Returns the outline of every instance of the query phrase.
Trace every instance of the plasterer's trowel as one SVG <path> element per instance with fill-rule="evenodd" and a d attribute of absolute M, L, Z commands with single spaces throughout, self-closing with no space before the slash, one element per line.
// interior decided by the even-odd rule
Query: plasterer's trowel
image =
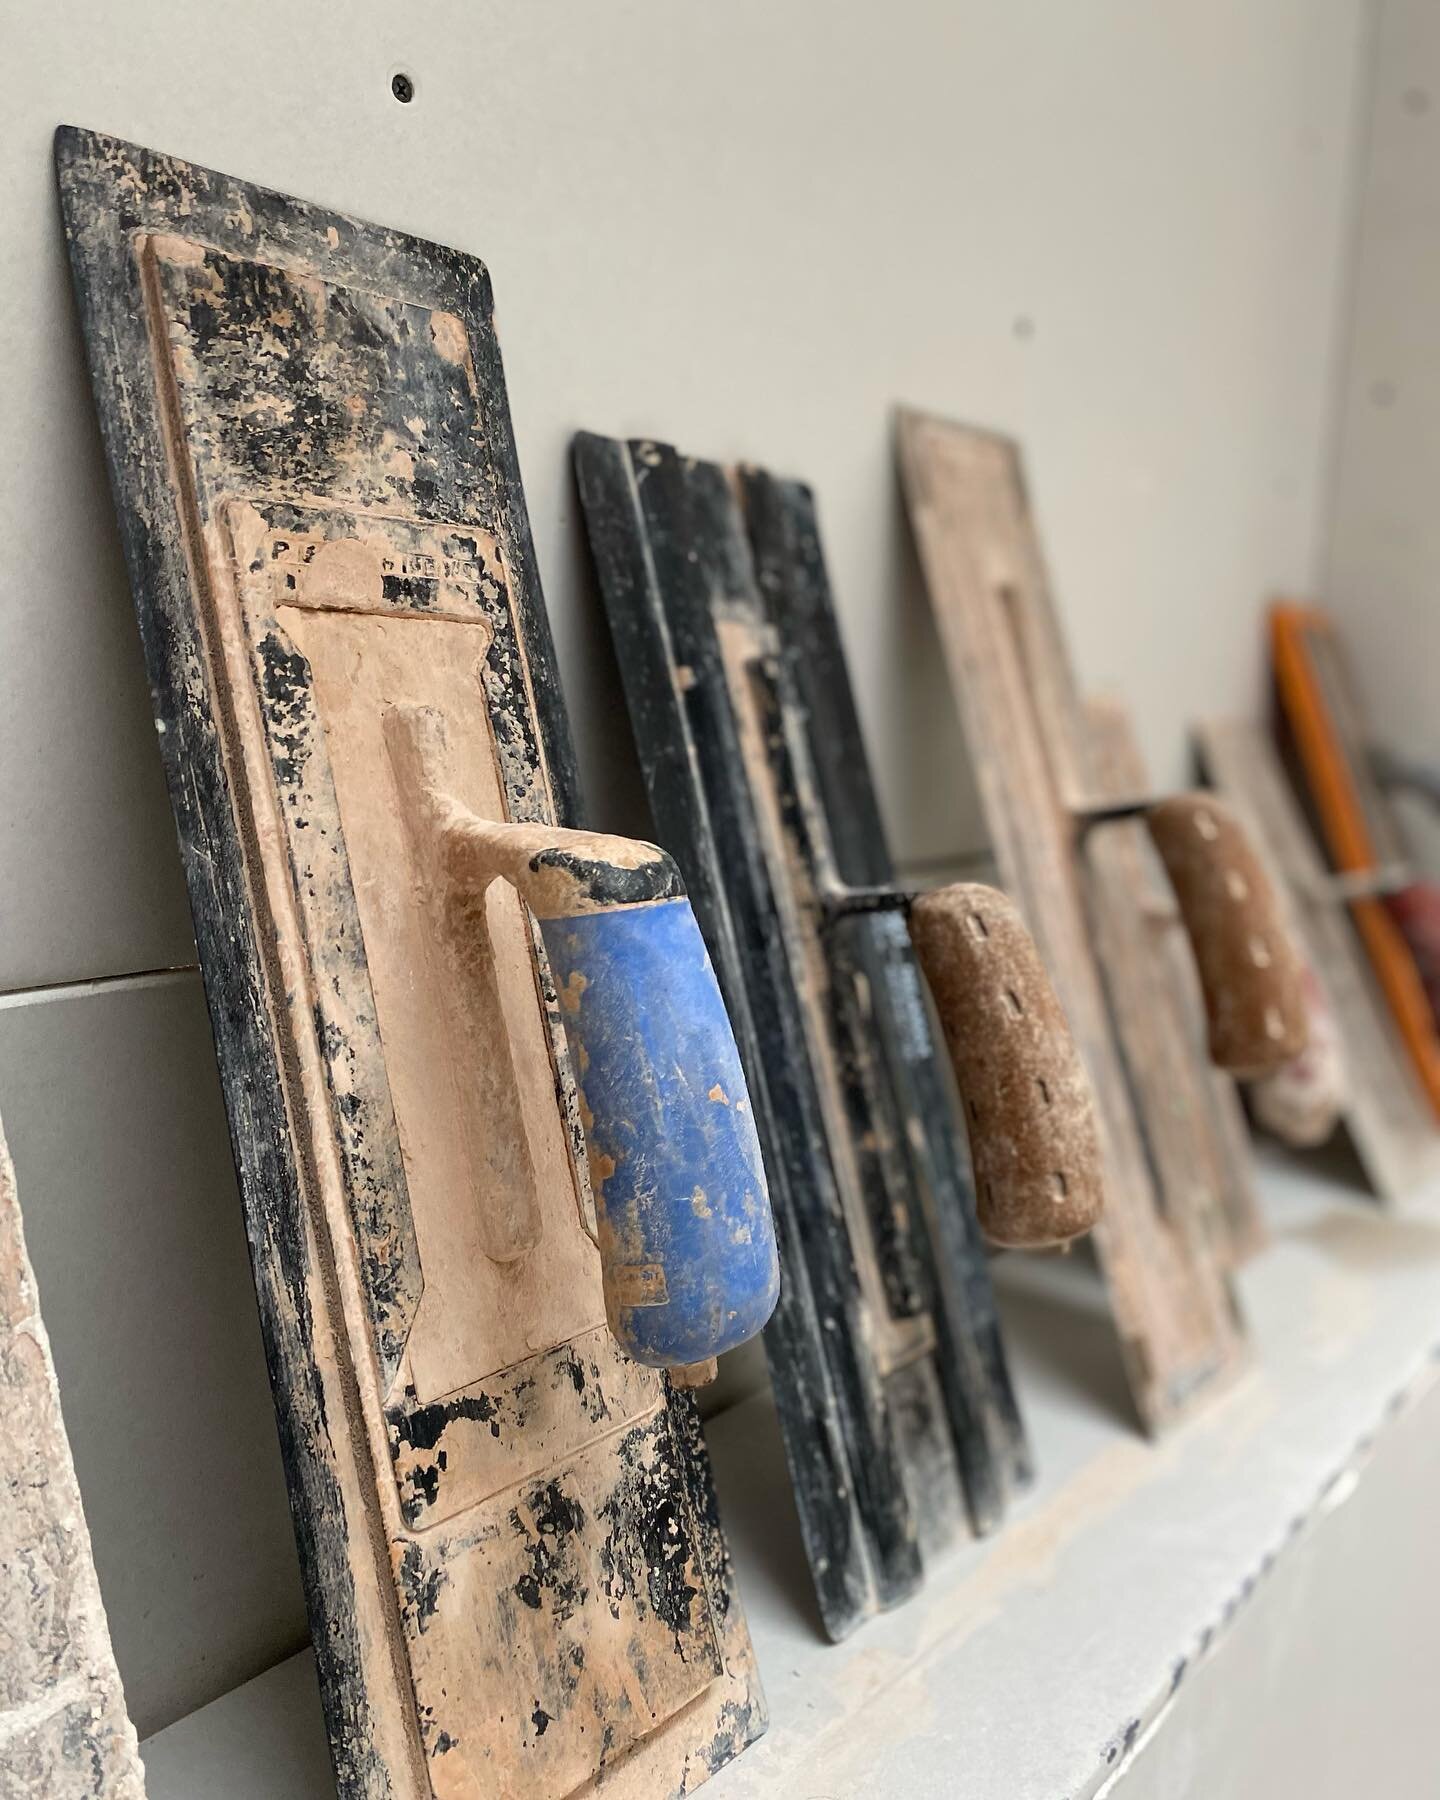
<path fill-rule="evenodd" d="M 800 484 L 702 462 L 655 441 L 620 442 L 582 433 L 574 445 L 581 496 L 656 824 L 683 860 L 744 1055 L 782 1230 L 785 1284 L 765 1345 L 822 1617 L 835 1637 L 915 1591 L 930 1560 L 959 1537 L 997 1527 L 1029 1464 L 1001 1345 L 983 1241 L 1036 1248 L 1061 1244 L 1091 1227 L 1101 1206 L 1100 1165 L 1088 1086 L 1046 974 L 1012 905 L 993 889 L 964 885 L 916 898 L 895 887 L 841 649 L 810 496 Z M 926 978 L 945 1033 L 934 1031 Z"/>
<path fill-rule="evenodd" d="M 343 1800 L 445 1800 L 690 1792 L 763 1730 L 763 1702 L 719 1524 L 690 1385 L 716 1354 L 760 1327 L 776 1297 L 775 1253 L 754 1125 L 723 1008 L 673 865 L 651 847 L 577 832 L 578 786 L 519 478 L 485 271 L 476 260 L 111 139 L 62 130 L 56 155 L 76 285 L 179 834 L 240 1182 L 337 1784 Z"/>

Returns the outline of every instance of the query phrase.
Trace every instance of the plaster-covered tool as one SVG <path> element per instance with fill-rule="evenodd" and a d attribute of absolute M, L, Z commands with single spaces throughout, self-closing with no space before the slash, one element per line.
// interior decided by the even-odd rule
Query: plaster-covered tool
<path fill-rule="evenodd" d="M 784 1262 L 781 1298 L 764 1340 L 822 1618 L 835 1637 L 915 1591 L 931 1558 L 960 1536 L 996 1527 L 1029 1466 L 998 1329 L 983 1243 L 1058 1245 L 1091 1226 L 1102 1201 L 1089 1092 L 1044 970 L 1008 902 L 989 888 L 959 887 L 917 898 L 896 888 L 856 716 L 809 490 L 756 469 L 728 470 L 651 441 L 624 443 L 583 434 L 574 445 L 581 497 L 657 829 L 682 860 L 736 1030 L 771 1176 Z"/>
<path fill-rule="evenodd" d="M 345 1800 L 447 1800 L 469 1794 L 633 1800 L 691 1791 L 763 1730 L 763 1707 L 689 1386 L 764 1319 L 775 1297 L 775 1256 L 755 1129 L 730 1030 L 674 865 L 653 847 L 579 832 L 578 786 L 518 471 L 485 269 L 475 259 L 108 138 L 66 129 L 56 149 L 71 259 L 183 857 L 234 1147 L 338 1789 Z"/>
<path fill-rule="evenodd" d="M 1274 1067 L 1299 1049 L 1307 1029 L 1300 972 L 1270 883 L 1234 818 L 1210 795 L 1151 796 L 1124 709 L 1083 699 L 1073 676 L 1029 504 L 1019 445 L 998 434 L 906 409 L 898 420 L 899 464 L 925 581 L 964 726 L 973 775 L 1000 878 L 1037 939 L 1098 1101 L 1107 1206 L 1094 1238 L 1139 1412 L 1154 1427 L 1165 1425 L 1229 1378 L 1243 1357 L 1243 1327 L 1230 1279 L 1231 1267 L 1262 1240 L 1241 1110 L 1229 1074 Z"/>

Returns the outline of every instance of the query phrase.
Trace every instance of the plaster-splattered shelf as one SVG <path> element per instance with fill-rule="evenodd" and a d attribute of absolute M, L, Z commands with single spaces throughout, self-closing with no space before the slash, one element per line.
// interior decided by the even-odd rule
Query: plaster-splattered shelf
<path fill-rule="evenodd" d="M 1223 1663 L 1205 1663 L 1342 1500 L 1365 1488 L 1365 1465 L 1401 1433 L 1397 1421 L 1434 1380 L 1440 1325 L 1440 1192 L 1422 1197 L 1402 1220 L 1384 1216 L 1339 1174 L 1266 1158 L 1258 1183 L 1275 1242 L 1239 1279 L 1254 1338 L 1254 1363 L 1216 1407 L 1160 1444 L 1147 1443 L 1128 1418 L 1124 1379 L 1099 1287 L 1082 1261 L 1002 1261 L 998 1285 L 1041 1475 L 1036 1489 L 997 1538 L 959 1550 L 916 1601 L 832 1646 L 821 1637 L 767 1395 L 744 1400 L 709 1426 L 717 1479 L 773 1718 L 769 1734 L 704 1790 L 715 1799 L 961 1795 L 968 1800 L 1080 1800 L 1121 1776 L 1132 1748 L 1152 1744 L 1134 1760 L 1135 1793 L 1145 1786 L 1146 1757 L 1163 1749 L 1172 1703 Z M 330 1790 L 314 1676 L 307 1657 L 297 1657 L 146 1743 L 150 1800 L 328 1800 Z M 1358 1740 L 1367 1695 L 1356 1695 L 1350 1736 Z M 1337 1555 L 1316 1532 L 1316 1556 Z M 1392 1560 L 1422 1546 L 1391 1545 Z"/>

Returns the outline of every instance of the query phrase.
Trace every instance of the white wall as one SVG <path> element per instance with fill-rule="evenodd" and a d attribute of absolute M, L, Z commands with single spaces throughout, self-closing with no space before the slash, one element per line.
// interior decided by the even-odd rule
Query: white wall
<path fill-rule="evenodd" d="M 1440 765 L 1440 359 L 1440 10 L 1428 0 L 1380 0 L 1367 137 L 1359 188 L 1359 229 L 1353 267 L 1353 306 L 1344 365 L 1331 529 L 1322 596 L 1339 616 L 1374 732 L 1391 747 Z M 1407 807 L 1415 852 L 1440 874 L 1440 824 Z"/>
<path fill-rule="evenodd" d="M 635 825 L 642 815 L 604 631 L 585 568 L 565 450 L 574 427 L 660 434 L 706 456 L 759 458 L 816 484 L 866 728 L 897 847 L 909 861 L 973 841 L 957 732 L 915 580 L 890 464 L 887 408 L 902 397 L 1022 434 L 1084 678 L 1128 692 L 1157 775 L 1181 773 L 1184 719 L 1198 708 L 1248 708 L 1259 695 L 1258 604 L 1269 590 L 1313 586 L 1348 211 L 1347 178 L 1364 39 L 1363 0 L 1029 0 L 1005 6 L 933 0 L 558 4 L 121 0 L 15 5 L 2 13 L 7 119 L 0 170 L 0 376 L 5 434 L 0 503 L 8 572 L 0 614 L 0 964 L 0 1089 L 123 1675 L 143 1731 L 263 1665 L 304 1632 L 199 986 L 193 975 L 114 979 L 194 960 L 139 656 L 87 394 L 52 190 L 49 133 L 61 119 L 97 127 L 482 254 L 493 273 L 523 468 L 587 782 L 607 823 Z M 409 108 L 389 92 L 402 67 L 418 85 Z"/>

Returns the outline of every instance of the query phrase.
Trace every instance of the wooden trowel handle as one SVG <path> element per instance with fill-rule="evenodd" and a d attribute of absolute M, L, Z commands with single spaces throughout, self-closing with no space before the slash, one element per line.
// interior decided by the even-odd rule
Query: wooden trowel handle
<path fill-rule="evenodd" d="M 910 934 L 936 1004 L 960 1091 L 974 1170 L 979 1223 L 990 1243 L 1011 1248 L 1041 1248 L 1066 1242 L 1092 1228 L 1102 1208 L 1102 1163 L 1091 1091 L 1061 1008 L 1019 912 L 1003 894 L 984 885 L 958 884 L 923 894 L 910 906 Z"/>
<path fill-rule="evenodd" d="M 1245 829 L 1231 810 L 1206 792 L 1170 796 L 1149 809 L 1146 818 L 1151 837 L 1167 871 L 1192 948 L 1206 1009 L 1210 1057 L 1217 1066 L 1241 1077 L 1267 1073 L 1296 1057 L 1309 1039 L 1302 961 L 1287 929 L 1278 895 Z"/>

